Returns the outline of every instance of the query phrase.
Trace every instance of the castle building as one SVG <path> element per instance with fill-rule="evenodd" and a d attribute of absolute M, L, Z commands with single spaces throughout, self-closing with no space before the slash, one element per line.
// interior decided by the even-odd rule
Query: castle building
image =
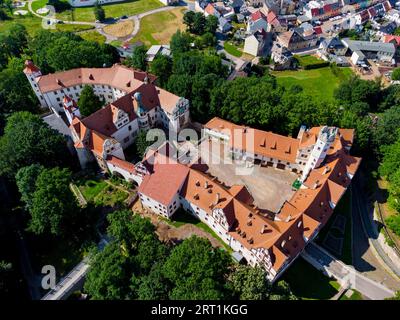
<path fill-rule="evenodd" d="M 133 143 L 140 130 L 146 130 L 156 127 L 161 127 L 173 132 L 178 132 L 189 123 L 189 100 L 179 97 L 154 85 L 155 77 L 144 72 L 136 70 L 117 64 L 109 68 L 81 68 L 45 75 L 30 61 L 26 61 L 24 72 L 30 83 L 42 106 L 51 110 L 60 117 L 64 115 L 70 127 L 80 163 L 83 168 L 94 159 L 104 171 L 121 171 L 126 178 L 133 174 L 126 168 L 132 168 L 131 164 L 125 161 L 124 150 Z M 92 86 L 95 94 L 104 100 L 106 105 L 101 109 L 86 117 L 81 116 L 77 102 L 84 85 Z"/>
<path fill-rule="evenodd" d="M 252 161 L 259 160 L 259 164 L 297 172 L 300 178 L 301 185 L 289 200 L 285 201 L 272 218 L 262 215 L 247 187 L 242 185 L 226 186 L 194 165 L 180 163 L 171 157 L 172 152 L 169 144 L 165 144 L 157 150 L 149 153 L 140 165 L 144 168 L 143 178 L 138 190 L 139 197 L 144 207 L 166 218 L 170 218 L 180 208 L 207 224 L 220 238 L 236 252 L 243 256 L 251 266 L 259 265 L 265 269 L 269 281 L 274 282 L 302 252 L 308 242 L 313 240 L 332 215 L 334 209 L 345 192 L 357 170 L 361 160 L 349 154 L 354 135 L 354 130 L 328 127 L 301 128 L 297 139 L 236 125 L 218 118 L 214 118 L 204 126 L 204 137 L 217 140 L 230 145 L 230 150 L 235 157 Z"/>

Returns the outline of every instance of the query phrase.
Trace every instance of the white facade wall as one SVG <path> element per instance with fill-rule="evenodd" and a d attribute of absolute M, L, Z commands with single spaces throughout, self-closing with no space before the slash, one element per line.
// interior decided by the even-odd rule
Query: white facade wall
<path fill-rule="evenodd" d="M 53 91 L 47 92 L 43 94 L 44 99 L 47 106 L 52 106 L 58 113 L 63 111 L 63 99 L 66 94 L 76 101 L 78 101 L 82 90 L 84 85 L 77 85 Z M 113 102 L 118 99 L 127 94 L 127 92 L 118 89 L 107 85 L 96 84 L 94 85 L 90 85 L 93 89 L 95 94 L 104 100 L 106 104 Z M 38 95 L 39 101 L 41 100 Z"/>
<path fill-rule="evenodd" d="M 259 42 L 253 34 L 245 39 L 245 42 L 243 51 L 254 56 L 258 56 L 260 48 L 259 49 L 260 44 Z"/>
<path fill-rule="evenodd" d="M 118 141 L 119 141 L 123 149 L 124 149 L 131 145 L 134 141 L 139 132 L 138 119 L 134 119 L 134 120 L 125 124 L 113 134 L 111 136 Z"/>
<path fill-rule="evenodd" d="M 141 184 L 142 180 L 142 176 L 134 173 L 132 173 L 124 169 L 109 162 L 107 162 L 107 167 L 111 173 L 112 174 L 116 172 L 120 174 L 124 177 L 125 180 L 130 181 L 134 181 L 139 185 Z"/>

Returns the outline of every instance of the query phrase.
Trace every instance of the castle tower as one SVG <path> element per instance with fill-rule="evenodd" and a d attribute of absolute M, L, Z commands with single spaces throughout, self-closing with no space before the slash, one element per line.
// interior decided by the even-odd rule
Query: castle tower
<path fill-rule="evenodd" d="M 319 133 L 318 138 L 314 146 L 303 172 L 301 179 L 302 183 L 306 179 L 310 171 L 314 169 L 319 167 L 324 160 L 326 156 L 328 150 L 331 145 L 334 141 L 338 131 L 338 129 L 334 127 L 329 127 L 325 126 L 321 128 Z"/>
<path fill-rule="evenodd" d="M 142 103 L 142 96 L 140 92 L 136 92 L 133 97 L 135 103 L 137 108 L 136 107 L 136 112 L 138 116 L 138 121 L 140 131 L 141 130 L 148 130 L 151 126 L 150 119 L 147 114 L 147 112 Z"/>
<path fill-rule="evenodd" d="M 63 105 L 65 112 L 66 115 L 70 124 L 71 124 L 73 119 L 76 117 L 80 118 L 81 116 L 79 109 L 76 103 L 72 98 L 67 95 L 65 95 L 63 101 Z"/>
<path fill-rule="evenodd" d="M 25 63 L 25 67 L 23 71 L 27 78 L 40 103 L 42 107 L 48 107 L 48 106 L 37 84 L 38 80 L 42 74 L 39 68 L 30 60 L 26 60 Z"/>

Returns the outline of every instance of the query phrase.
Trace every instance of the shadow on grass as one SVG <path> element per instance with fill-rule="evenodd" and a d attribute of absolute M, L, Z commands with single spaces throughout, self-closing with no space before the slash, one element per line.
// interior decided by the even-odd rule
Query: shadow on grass
<path fill-rule="evenodd" d="M 290 287 L 295 295 L 301 299 L 309 300 L 310 299 L 324 300 L 332 298 L 337 292 L 338 294 L 339 284 L 335 280 L 331 280 L 304 260 L 302 258 L 298 258 L 289 268 L 283 276 L 282 279 L 289 283 Z"/>

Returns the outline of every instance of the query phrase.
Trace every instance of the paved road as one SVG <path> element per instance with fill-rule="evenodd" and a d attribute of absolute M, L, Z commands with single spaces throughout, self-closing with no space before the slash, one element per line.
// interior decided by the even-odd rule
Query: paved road
<path fill-rule="evenodd" d="M 382 300 L 386 298 L 394 296 L 394 291 L 387 288 L 385 286 L 366 277 L 362 274 L 358 272 L 352 267 L 345 264 L 331 255 L 325 250 L 314 243 L 310 242 L 307 246 L 305 250 L 302 254 L 303 257 L 315 267 L 319 265 L 318 269 L 322 269 L 326 270 L 328 274 L 334 276 L 342 286 L 348 286 L 360 292 L 369 299 L 376 300 Z"/>
<path fill-rule="evenodd" d="M 78 285 L 81 285 L 82 281 L 88 272 L 90 267 L 88 259 L 85 258 L 71 270 L 71 272 L 66 276 L 57 284 L 55 288 L 51 290 L 44 296 L 43 296 L 41 300 L 64 300 L 68 298 L 68 297 Z M 107 238 L 104 238 L 99 242 L 98 247 L 101 251 L 108 242 Z"/>
<path fill-rule="evenodd" d="M 372 225 L 373 207 L 369 205 L 370 203 L 363 191 L 362 177 L 358 176 L 355 177 L 353 184 L 355 186 L 351 188 L 352 195 L 353 243 L 353 264 L 356 270 L 363 273 L 367 277 L 373 280 L 377 281 L 394 290 L 400 290 L 400 279 L 396 274 L 400 274 L 400 270 L 393 264 L 381 247 L 377 239 L 377 235 Z"/>

